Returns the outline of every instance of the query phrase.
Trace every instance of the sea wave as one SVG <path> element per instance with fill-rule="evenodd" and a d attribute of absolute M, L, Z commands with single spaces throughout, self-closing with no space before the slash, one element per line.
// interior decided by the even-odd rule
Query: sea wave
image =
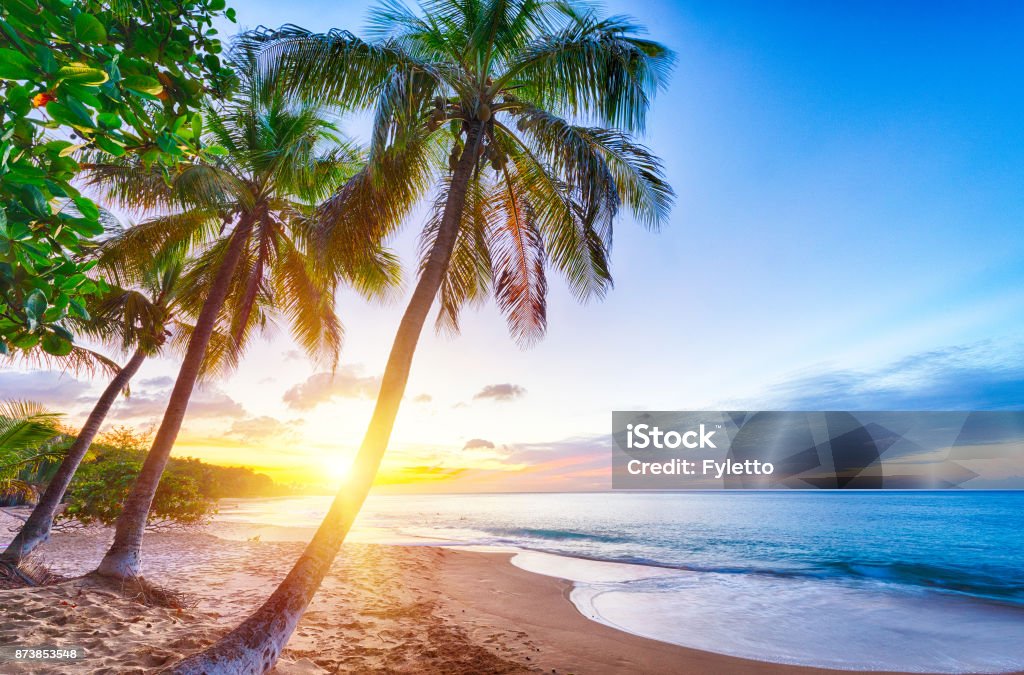
<path fill-rule="evenodd" d="M 774 566 L 761 564 L 711 565 L 690 564 L 626 554 L 601 555 L 595 547 L 583 552 L 554 545 L 559 542 L 591 542 L 601 544 L 635 544 L 630 538 L 568 530 L 532 528 L 488 528 L 466 543 L 489 546 L 504 546 L 593 561 L 647 566 L 691 572 L 734 575 L 759 575 L 782 578 L 831 579 L 886 583 L 966 595 L 989 600 L 1024 605 L 1024 583 L 1012 579 L 1019 574 L 1019 570 L 995 569 L 990 571 L 976 567 L 954 567 L 899 560 L 889 561 L 840 559 L 830 560 L 816 559 L 814 563 L 795 566 L 791 564 Z"/>

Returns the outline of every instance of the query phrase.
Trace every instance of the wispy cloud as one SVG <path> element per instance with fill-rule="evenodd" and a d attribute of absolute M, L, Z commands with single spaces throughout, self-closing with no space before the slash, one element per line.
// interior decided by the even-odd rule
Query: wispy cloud
<path fill-rule="evenodd" d="M 473 438 L 466 442 L 462 450 L 468 450 L 482 448 L 486 448 L 491 449 L 495 448 L 495 444 L 489 440 L 478 438 Z"/>
<path fill-rule="evenodd" d="M 111 414 L 112 418 L 119 420 L 132 420 L 156 418 L 164 415 L 174 379 L 161 377 L 140 381 L 139 386 L 133 390 L 131 396 L 116 403 Z M 187 410 L 187 416 L 195 418 L 238 418 L 247 415 L 243 405 L 219 389 L 211 389 L 199 389 L 193 392 Z"/>
<path fill-rule="evenodd" d="M 371 398 L 375 396 L 380 386 L 380 376 L 363 376 L 359 367 L 347 366 L 335 373 L 323 372 L 313 374 L 303 382 L 288 389 L 283 396 L 283 400 L 289 407 L 300 410 L 309 410 L 322 403 L 338 398 Z"/>
<path fill-rule="evenodd" d="M 1020 344 L 1009 347 L 984 342 L 913 354 L 879 368 L 870 370 L 833 370 L 797 377 L 768 391 L 766 398 L 779 408 L 795 410 L 993 410 L 1019 407 L 1024 399 L 1024 349 Z"/>
<path fill-rule="evenodd" d="M 175 378 L 168 376 L 157 376 L 159 377 L 146 378 L 139 381 L 139 385 L 146 387 L 157 388 L 165 388 L 172 387 L 175 382 Z"/>
<path fill-rule="evenodd" d="M 474 400 L 487 399 L 498 401 L 509 401 L 520 398 L 526 394 L 526 389 L 520 385 L 509 383 L 493 384 L 486 386 L 473 396 Z"/>
<path fill-rule="evenodd" d="M 71 376 L 49 371 L 37 371 L 25 372 L 9 371 L 0 373 L 0 398 L 29 400 L 37 402 L 59 411 L 83 403 L 83 396 L 90 388 L 90 384 L 78 380 Z"/>
<path fill-rule="evenodd" d="M 297 427 L 302 425 L 303 420 L 295 420 L 285 422 L 273 417 L 264 415 L 265 416 L 251 417 L 234 421 L 224 436 L 235 437 L 247 442 L 256 442 L 268 439 L 277 439 L 294 435 Z"/>

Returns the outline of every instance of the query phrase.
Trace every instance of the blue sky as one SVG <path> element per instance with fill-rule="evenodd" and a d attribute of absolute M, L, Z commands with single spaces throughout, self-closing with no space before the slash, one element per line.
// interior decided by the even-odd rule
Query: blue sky
<path fill-rule="evenodd" d="M 561 284 L 553 279 L 547 339 L 527 352 L 516 348 L 492 305 L 467 316 L 459 339 L 424 335 L 410 382 L 410 399 L 399 419 L 393 451 L 438 462 L 470 440 L 488 440 L 500 464 L 500 448 L 581 447 L 582 439 L 607 433 L 611 409 L 684 409 L 863 409 L 1016 408 L 1024 401 L 1024 222 L 1024 66 L 1019 42 L 1024 9 L 1020 3 L 715 2 L 608 2 L 607 12 L 631 14 L 679 54 L 670 89 L 655 101 L 645 141 L 662 157 L 679 200 L 668 227 L 654 235 L 623 219 L 617 226 L 612 265 L 617 287 L 604 302 L 578 307 Z M 357 445 L 403 303 L 380 308 L 343 294 L 340 304 L 349 331 L 339 378 L 325 383 L 312 367 L 293 357 L 284 335 L 257 347 L 235 376 L 202 395 L 227 398 L 241 407 L 222 427 L 256 420 L 301 436 L 312 452 Z M 236 2 L 240 27 L 294 23 L 317 31 L 337 27 L 361 32 L 369 2 Z M 393 243 L 411 269 L 420 217 Z M 230 462 L 226 443 L 196 443 L 187 452 Z M 241 438 L 241 434 L 196 423 L 195 438 Z M 144 376 L 155 382 L 175 372 L 174 363 L 148 365 Z M 506 399 L 477 396 L 493 384 L 515 387 Z"/>

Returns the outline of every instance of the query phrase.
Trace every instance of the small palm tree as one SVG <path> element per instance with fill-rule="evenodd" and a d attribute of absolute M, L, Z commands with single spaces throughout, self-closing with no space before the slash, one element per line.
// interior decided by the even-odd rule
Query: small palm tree
<path fill-rule="evenodd" d="M 238 99 L 222 107 L 205 109 L 207 153 L 202 161 L 166 168 L 133 158 L 113 163 L 85 165 L 85 181 L 112 204 L 154 215 L 104 245 L 104 256 L 110 266 L 130 274 L 141 265 L 193 253 L 196 260 L 185 277 L 181 303 L 197 315 L 194 328 L 186 333 L 187 346 L 168 405 L 149 452 L 118 519 L 113 544 L 98 568 L 100 574 L 121 578 L 140 577 L 141 543 L 153 497 L 182 423 L 190 396 L 210 354 L 218 356 L 211 361 L 231 366 L 240 358 L 245 337 L 267 324 L 272 314 L 288 323 L 296 340 L 314 359 L 334 365 L 342 342 L 342 326 L 334 311 L 334 292 L 342 281 L 373 298 L 397 282 L 397 267 L 379 245 L 354 248 L 318 266 L 311 263 L 310 215 L 314 205 L 359 169 L 359 154 L 340 137 L 330 112 L 315 104 L 289 105 L 279 96 L 261 91 L 248 63 L 241 62 L 243 87 Z M 221 337 L 214 332 L 217 326 L 228 327 Z"/>
<path fill-rule="evenodd" d="M 210 648 L 179 663 L 172 672 L 265 672 L 273 665 L 332 562 L 372 484 L 387 445 L 405 388 L 417 342 L 434 300 L 440 301 L 439 328 L 456 331 L 460 309 L 492 293 L 516 340 L 528 345 L 546 331 L 546 269 L 558 269 L 580 300 L 602 296 L 611 286 L 608 261 L 613 221 L 625 207 L 643 224 L 654 228 L 666 220 L 673 197 L 657 158 L 629 134 L 643 129 L 650 98 L 665 84 L 673 55 L 663 46 L 638 36 L 640 28 L 624 17 L 603 18 L 579 4 L 528 0 L 430 0 L 418 14 L 395 2 L 385 2 L 372 14 L 373 42 L 337 30 L 321 36 L 292 27 L 251 36 L 247 43 L 262 47 L 269 62 L 262 75 L 301 95 L 355 108 L 373 106 L 375 118 L 369 166 L 327 201 L 322 211 L 321 249 L 330 255 L 366 238 L 372 241 L 396 229 L 416 203 L 434 193 L 434 211 L 425 228 L 419 279 L 400 324 L 384 373 L 375 409 L 350 475 L 308 547 L 279 587 L 251 617 Z"/>
<path fill-rule="evenodd" d="M 52 442 L 62 435 L 58 425 L 61 414 L 48 411 L 40 404 L 28 401 L 0 401 L 0 495 L 27 495 L 32 493 L 32 487 L 18 478 L 20 474 L 42 463 L 59 459 L 62 453 Z"/>

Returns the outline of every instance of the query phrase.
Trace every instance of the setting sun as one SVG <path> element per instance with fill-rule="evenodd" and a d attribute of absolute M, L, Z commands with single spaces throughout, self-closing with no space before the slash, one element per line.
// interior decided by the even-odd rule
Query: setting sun
<path fill-rule="evenodd" d="M 340 480 L 344 480 L 349 474 L 351 470 L 352 458 L 347 456 L 329 456 L 324 458 L 322 462 L 322 466 L 328 478 L 335 481 Z"/>

